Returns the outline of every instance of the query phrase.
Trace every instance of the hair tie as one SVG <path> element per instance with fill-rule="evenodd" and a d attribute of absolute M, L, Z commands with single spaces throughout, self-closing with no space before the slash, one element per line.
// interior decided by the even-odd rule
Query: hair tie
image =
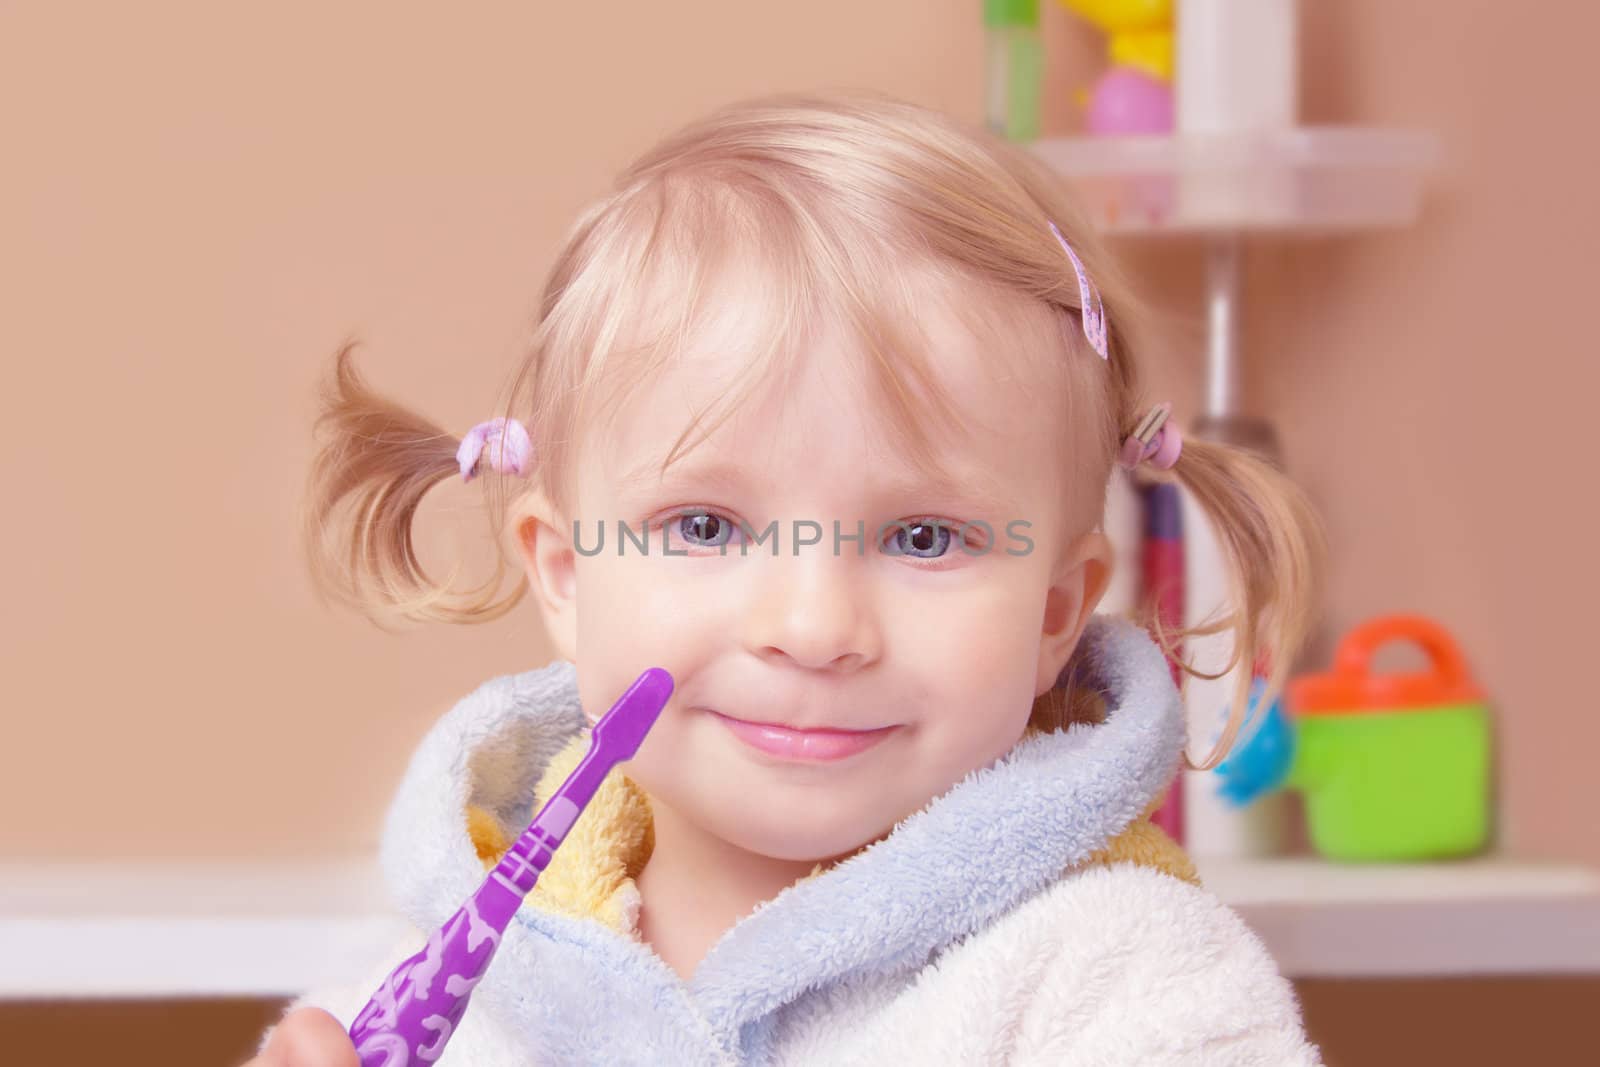
<path fill-rule="evenodd" d="M 1056 224 L 1052 219 L 1048 226 L 1067 254 L 1074 268 L 1079 288 L 1082 330 L 1094 350 L 1105 360 L 1109 360 L 1107 334 L 1103 306 L 1097 290 L 1089 279 L 1081 261 Z"/>
<path fill-rule="evenodd" d="M 1182 436 L 1176 424 L 1170 422 L 1171 402 L 1163 402 L 1152 408 L 1139 425 L 1123 442 L 1118 460 L 1121 466 L 1130 470 L 1145 462 L 1158 469 L 1169 470 L 1174 466 L 1182 450 Z"/>
<path fill-rule="evenodd" d="M 469 481 L 475 476 L 480 457 L 487 451 L 490 465 L 496 472 L 524 474 L 533 450 L 530 436 L 524 425 L 515 418 L 498 417 L 475 425 L 462 439 L 456 454 L 456 458 L 464 480 Z"/>

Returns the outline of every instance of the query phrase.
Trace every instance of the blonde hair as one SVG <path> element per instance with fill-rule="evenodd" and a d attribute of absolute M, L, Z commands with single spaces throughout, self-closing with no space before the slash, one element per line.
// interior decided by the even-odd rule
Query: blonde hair
<path fill-rule="evenodd" d="M 718 427 L 753 389 L 788 375 L 813 330 L 842 319 L 861 343 L 869 381 L 911 460 L 929 467 L 928 426 L 959 426 L 959 413 L 928 362 L 916 311 L 932 285 L 990 349 L 991 359 L 1015 361 L 1053 401 L 1057 446 L 1085 476 L 1066 480 L 1061 505 L 1085 529 L 1099 521 L 1115 453 L 1150 405 L 1140 388 L 1137 324 L 1146 314 L 1055 176 L 1025 150 L 932 111 L 875 93 L 766 97 L 725 108 L 667 138 L 623 172 L 612 191 L 582 213 L 550 271 L 527 355 L 504 395 L 499 412 L 524 419 L 535 446 L 531 483 L 563 517 L 574 507 L 573 461 L 583 442 L 608 432 L 624 398 L 719 325 L 718 313 L 736 305 L 755 324 L 743 373 L 717 411 L 702 411 L 668 452 L 663 470 Z M 497 598 L 505 560 L 489 582 L 459 594 L 427 577 L 415 552 L 411 525 L 429 488 L 457 474 L 456 436 L 373 391 L 355 371 L 352 342 L 340 347 L 318 425 L 329 437 L 312 464 L 304 531 L 316 588 L 380 621 L 385 616 L 473 623 L 497 619 L 521 600 L 526 582 Z M 1303 495 L 1272 466 L 1238 447 L 1192 439 L 1171 472 L 1210 513 L 1232 564 L 1236 611 L 1193 633 L 1235 632 L 1235 663 L 1253 664 L 1264 648 L 1273 650 L 1269 693 L 1276 693 L 1309 628 L 1321 541 Z M 1103 362 L 1082 337 L 1078 281 L 1048 222 L 1062 230 L 1103 296 L 1110 358 Z M 1098 717 L 1095 695 L 1053 689 L 1036 700 L 1029 727 L 1046 730 Z M 1213 766 L 1232 745 L 1250 683 L 1246 669 L 1222 738 L 1199 770 Z M 502 477 L 487 473 L 492 519 L 500 529 L 508 510 Z"/>

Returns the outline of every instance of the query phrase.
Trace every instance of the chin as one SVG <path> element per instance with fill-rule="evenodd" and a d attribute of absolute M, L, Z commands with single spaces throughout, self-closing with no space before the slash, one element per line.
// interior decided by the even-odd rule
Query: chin
<path fill-rule="evenodd" d="M 724 838 L 751 853 L 782 861 L 812 863 L 828 861 L 847 855 L 884 836 L 886 831 L 854 822 L 848 825 L 814 826 L 799 831 L 794 825 L 794 812 L 782 812 L 775 815 L 777 825 L 761 826 L 747 816 L 739 826 L 728 828 Z"/>

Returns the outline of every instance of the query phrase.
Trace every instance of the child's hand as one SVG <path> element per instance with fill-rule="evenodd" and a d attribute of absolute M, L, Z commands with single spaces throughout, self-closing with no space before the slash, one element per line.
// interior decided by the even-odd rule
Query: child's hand
<path fill-rule="evenodd" d="M 345 1030 L 331 1014 L 319 1008 L 306 1007 L 290 1012 L 275 1029 L 267 1045 L 258 1057 L 247 1062 L 243 1067 L 359 1067 L 359 1061 L 352 1042 Z"/>

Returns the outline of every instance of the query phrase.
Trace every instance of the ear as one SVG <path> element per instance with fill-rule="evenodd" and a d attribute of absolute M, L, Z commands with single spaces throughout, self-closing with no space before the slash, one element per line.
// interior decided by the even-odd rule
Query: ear
<path fill-rule="evenodd" d="M 546 628 L 562 659 L 575 660 L 577 640 L 577 590 L 574 548 L 569 534 L 570 524 L 558 514 L 542 491 L 532 489 L 514 504 L 508 518 L 508 531 L 522 561 L 532 593 Z"/>
<path fill-rule="evenodd" d="M 1083 535 L 1069 545 L 1058 562 L 1046 598 L 1035 690 L 1035 696 L 1041 695 L 1053 687 L 1075 648 L 1091 615 L 1106 591 L 1112 572 L 1114 558 L 1111 544 L 1103 533 L 1095 531 Z"/>

